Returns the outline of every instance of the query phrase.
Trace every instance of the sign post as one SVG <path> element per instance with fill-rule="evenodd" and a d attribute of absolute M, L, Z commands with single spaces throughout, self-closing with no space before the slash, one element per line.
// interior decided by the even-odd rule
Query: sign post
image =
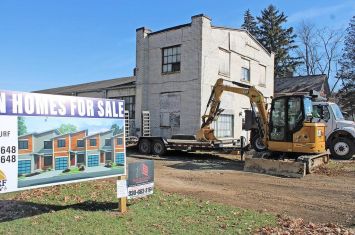
<path fill-rule="evenodd" d="M 124 213 L 127 212 L 127 197 L 119 197 L 118 206 L 118 210 L 120 213 Z M 126 176 L 118 176 L 118 182 L 122 181 L 125 182 L 126 182 Z M 124 188 L 124 190 L 127 190 L 127 188 Z M 116 190 L 119 190 L 119 186 L 118 189 Z"/>

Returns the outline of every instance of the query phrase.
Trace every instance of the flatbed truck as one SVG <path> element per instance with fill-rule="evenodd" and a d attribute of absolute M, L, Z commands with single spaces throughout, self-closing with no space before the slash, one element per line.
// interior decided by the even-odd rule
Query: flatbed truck
<path fill-rule="evenodd" d="M 245 142 L 245 137 L 241 136 L 241 139 L 226 139 L 211 141 L 200 141 L 196 140 L 195 136 L 187 135 L 173 135 L 170 139 L 157 136 L 143 136 L 139 138 L 138 143 L 138 149 L 140 153 L 145 154 L 162 155 L 166 153 L 166 151 L 176 150 L 189 151 L 217 152 L 224 152 L 239 151 L 242 156 L 246 149 Z"/>

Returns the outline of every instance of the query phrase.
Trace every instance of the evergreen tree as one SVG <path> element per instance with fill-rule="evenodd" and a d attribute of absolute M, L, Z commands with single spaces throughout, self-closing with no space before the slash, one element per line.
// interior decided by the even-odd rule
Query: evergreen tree
<path fill-rule="evenodd" d="M 257 23 L 255 19 L 252 15 L 249 9 L 245 11 L 244 16 L 244 22 L 241 26 L 241 28 L 248 30 L 254 37 L 258 38 L 258 28 Z"/>
<path fill-rule="evenodd" d="M 270 5 L 265 9 L 261 11 L 261 16 L 257 18 L 259 25 L 259 40 L 269 52 L 275 52 L 274 70 L 274 74 L 276 78 L 278 78 L 292 75 L 296 68 L 300 63 L 297 58 L 292 57 L 290 54 L 291 51 L 298 47 L 294 44 L 294 40 L 296 36 L 293 32 L 293 27 L 285 28 L 284 29 L 283 24 L 287 22 L 287 16 L 285 16 L 283 12 L 279 13 L 275 6 Z"/>
<path fill-rule="evenodd" d="M 18 136 L 23 135 L 27 133 L 27 128 L 24 117 L 19 116 L 18 119 L 18 135 L 20 135 Z"/>
<path fill-rule="evenodd" d="M 339 61 L 340 67 L 337 73 L 337 77 L 342 81 L 342 87 L 338 93 L 339 102 L 342 107 L 343 111 L 347 112 L 351 115 L 353 120 L 355 115 L 355 103 L 354 105 L 355 99 L 355 16 L 353 16 L 347 29 L 347 33 L 345 37 L 344 47 L 343 51 L 343 55 Z"/>

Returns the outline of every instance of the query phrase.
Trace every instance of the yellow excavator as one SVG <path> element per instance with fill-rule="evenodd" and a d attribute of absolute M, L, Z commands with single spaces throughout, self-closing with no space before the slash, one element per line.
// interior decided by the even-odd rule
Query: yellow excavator
<path fill-rule="evenodd" d="M 202 124 L 196 136 L 197 140 L 202 141 L 212 141 L 217 140 L 211 127 L 212 122 L 216 120 L 223 111 L 220 107 L 223 92 L 229 92 L 243 95 L 249 98 L 253 111 L 258 114 L 256 119 L 260 136 L 262 136 L 262 141 L 266 151 L 258 154 L 251 158 L 246 158 L 245 163 L 245 170 L 276 175 L 296 177 L 302 177 L 307 173 L 311 173 L 315 167 L 328 162 L 329 156 L 325 148 L 325 123 L 314 122 L 311 98 L 305 95 L 288 95 L 279 97 L 272 99 L 270 111 L 269 111 L 263 95 L 259 90 L 252 86 L 242 83 L 222 79 L 218 79 L 213 88 L 205 113 L 202 117 Z M 231 85 L 223 84 L 228 81 Z"/>

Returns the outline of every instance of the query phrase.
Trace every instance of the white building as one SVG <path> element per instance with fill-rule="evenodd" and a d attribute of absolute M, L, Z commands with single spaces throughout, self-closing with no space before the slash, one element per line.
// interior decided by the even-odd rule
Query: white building
<path fill-rule="evenodd" d="M 154 32 L 145 28 L 136 29 L 136 115 L 136 124 L 141 123 L 141 111 L 148 110 L 151 116 L 151 135 L 168 137 L 174 134 L 195 134 L 201 123 L 201 117 L 204 113 L 213 86 L 218 78 L 241 82 L 257 86 L 267 98 L 273 95 L 274 83 L 273 73 L 274 57 L 245 30 L 212 26 L 210 18 L 204 15 L 192 16 L 191 23 L 173 27 Z M 215 126 L 217 137 L 230 137 L 239 138 L 242 133 L 242 118 L 244 114 L 243 110 L 251 108 L 249 99 L 240 95 L 224 93 L 221 108 L 225 109 Z"/>
<path fill-rule="evenodd" d="M 181 134 L 194 135 L 201 125 L 201 117 L 205 111 L 207 102 L 214 84 L 218 78 L 222 78 L 253 85 L 262 91 L 265 97 L 273 96 L 274 86 L 273 68 L 274 64 L 274 57 L 245 30 L 213 26 L 210 18 L 204 15 L 197 15 L 192 17 L 190 23 L 169 28 L 154 32 L 144 27 L 136 30 L 136 61 L 135 76 L 127 79 L 126 83 L 119 79 L 109 80 L 39 91 L 45 93 L 81 95 L 92 97 L 121 98 L 132 101 L 126 107 L 134 117 L 134 127 L 130 134 L 141 136 L 141 111 L 150 111 L 151 135 L 169 137 L 174 134 Z M 243 111 L 250 108 L 249 98 L 236 94 L 224 93 L 221 106 L 225 110 L 215 125 L 217 136 L 221 138 L 238 138 L 242 135 L 248 135 L 242 131 Z"/>

